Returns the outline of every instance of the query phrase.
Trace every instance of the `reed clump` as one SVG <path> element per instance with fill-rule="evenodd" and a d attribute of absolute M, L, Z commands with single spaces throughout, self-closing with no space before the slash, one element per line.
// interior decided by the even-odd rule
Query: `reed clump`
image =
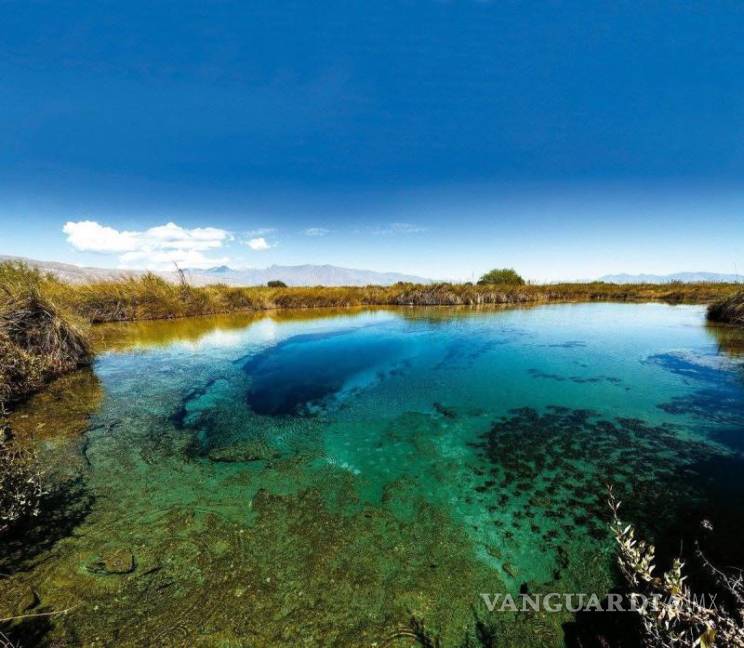
<path fill-rule="evenodd" d="M 59 306 L 49 297 L 57 282 L 20 263 L 0 264 L 0 360 L 0 408 L 5 406 L 37 390 L 50 379 L 65 373 L 87 362 L 90 356 L 87 333 L 83 322 L 65 307 Z"/>
<path fill-rule="evenodd" d="M 731 324 L 739 326 L 744 326 L 744 290 L 720 300 L 710 305 L 708 309 L 707 316 L 709 321 L 721 323 Z"/>

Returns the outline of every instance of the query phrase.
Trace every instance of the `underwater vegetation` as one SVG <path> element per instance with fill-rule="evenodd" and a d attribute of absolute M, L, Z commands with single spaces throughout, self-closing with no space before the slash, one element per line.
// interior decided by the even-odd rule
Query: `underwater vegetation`
<path fill-rule="evenodd" d="M 628 501 L 627 513 L 638 527 L 658 538 L 677 530 L 683 510 L 702 509 L 704 504 L 701 484 L 707 476 L 698 473 L 704 462 L 723 456 L 714 448 L 683 438 L 669 425 L 652 426 L 638 419 L 620 418 L 610 420 L 590 411 L 550 406 L 544 412 L 523 408 L 496 422 L 473 446 L 491 465 L 477 490 L 484 504 L 515 510 L 509 525 L 512 538 L 527 526 L 540 551 L 555 554 L 553 580 L 560 580 L 568 566 L 561 557 L 560 541 L 569 542 L 579 534 L 588 536 L 587 540 L 603 541 L 608 533 L 605 494 L 598 485 L 611 483 L 620 497 Z"/>
<path fill-rule="evenodd" d="M 605 484 L 612 483 L 623 501 L 623 517 L 657 546 L 659 568 L 666 570 L 679 549 L 699 540 L 716 564 L 744 564 L 738 529 L 744 525 L 744 469 L 734 411 L 744 403 L 740 360 L 719 355 L 701 308 L 598 304 L 509 310 L 420 309 L 250 314 L 177 321 L 107 325 L 99 335 L 93 367 L 61 377 L 10 415 L 16 438 L 33 445 L 55 486 L 23 530 L 0 540 L 0 631 L 18 645 L 361 646 L 535 646 L 638 645 L 638 629 L 621 620 L 565 612 L 493 613 L 484 606 L 480 593 L 609 592 L 619 585 Z M 704 390 L 719 404 L 682 409 Z M 717 532 L 699 538 L 702 518 L 709 520 Z"/>

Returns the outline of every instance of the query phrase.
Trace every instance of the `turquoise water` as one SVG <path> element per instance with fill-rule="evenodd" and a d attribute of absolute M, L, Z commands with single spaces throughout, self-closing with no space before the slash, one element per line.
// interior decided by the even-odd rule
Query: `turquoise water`
<path fill-rule="evenodd" d="M 51 547 L 16 555 L 16 583 L 31 583 L 43 603 L 72 612 L 49 620 L 43 635 L 92 645 L 109 637 L 135 645 L 146 635 L 163 643 L 194 645 L 381 645 L 388 637 L 396 645 L 395 631 L 415 615 L 449 646 L 473 631 L 481 592 L 530 590 L 607 592 L 614 584 L 612 544 L 607 533 L 606 484 L 613 483 L 625 502 L 624 513 L 653 539 L 688 537 L 706 516 L 717 530 L 710 551 L 730 561 L 741 559 L 737 527 L 743 521 L 744 365 L 705 324 L 701 307 L 657 305 L 583 304 L 508 310 L 401 309 L 203 320 L 200 326 L 165 323 L 111 326 L 94 368 L 101 394 L 86 424 L 82 443 L 68 447 L 83 495 L 67 504 L 79 512 L 78 522 Z M 562 645 L 567 615 L 527 621 L 488 618 L 507 645 Z M 131 573 L 99 575 L 89 566 L 111 550 L 132 553 L 136 567 Z"/>

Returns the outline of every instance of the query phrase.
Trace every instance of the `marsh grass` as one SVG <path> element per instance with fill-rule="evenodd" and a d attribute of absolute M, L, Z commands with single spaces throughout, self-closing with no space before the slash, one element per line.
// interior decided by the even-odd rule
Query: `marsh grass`
<path fill-rule="evenodd" d="M 51 288 L 57 282 L 22 264 L 7 263 L 0 265 L 0 378 L 0 408 L 38 389 L 50 379 L 67 372 L 87 362 L 89 358 L 88 338 L 84 322 L 65 307 L 60 307 L 50 298 Z"/>
<path fill-rule="evenodd" d="M 663 301 L 673 303 L 706 303 L 732 295 L 736 288 L 729 284 L 621 285 L 598 283 L 578 284 L 524 285 L 495 284 L 477 285 L 445 283 L 425 285 L 401 283 L 390 286 L 338 287 L 239 287 L 217 284 L 201 287 L 172 284 L 153 274 L 147 274 L 140 278 L 83 285 L 72 285 L 51 281 L 43 284 L 54 302 L 64 305 L 79 316 L 92 323 L 152 319 L 162 319 L 253 310 L 321 308 L 343 308 L 356 306 L 393 305 L 436 306 L 539 303 L 569 301 Z"/>
<path fill-rule="evenodd" d="M 744 326 L 744 291 L 740 291 L 732 295 L 718 301 L 709 306 L 707 316 L 710 321 L 721 323 L 731 324 L 739 326 Z"/>

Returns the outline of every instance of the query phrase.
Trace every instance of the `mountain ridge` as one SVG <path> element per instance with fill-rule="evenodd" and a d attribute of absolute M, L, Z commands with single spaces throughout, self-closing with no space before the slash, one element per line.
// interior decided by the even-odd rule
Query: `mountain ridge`
<path fill-rule="evenodd" d="M 394 272 L 380 272 L 329 265 L 304 264 L 295 266 L 285 266 L 273 265 L 266 268 L 256 268 L 236 269 L 223 265 L 203 270 L 199 269 L 184 269 L 188 282 L 196 286 L 201 286 L 216 283 L 223 283 L 234 286 L 264 285 L 270 280 L 279 280 L 290 286 L 314 286 L 318 285 L 333 286 L 389 285 L 399 282 L 424 283 L 432 283 L 432 279 Z M 38 260 L 20 256 L 0 255 L 0 261 L 21 261 L 43 272 L 47 272 L 66 282 L 77 284 L 99 281 L 120 280 L 139 277 L 145 274 L 146 270 L 113 269 L 81 266 L 59 262 Z M 155 274 L 170 282 L 179 282 L 179 273 L 174 271 L 154 271 Z"/>

